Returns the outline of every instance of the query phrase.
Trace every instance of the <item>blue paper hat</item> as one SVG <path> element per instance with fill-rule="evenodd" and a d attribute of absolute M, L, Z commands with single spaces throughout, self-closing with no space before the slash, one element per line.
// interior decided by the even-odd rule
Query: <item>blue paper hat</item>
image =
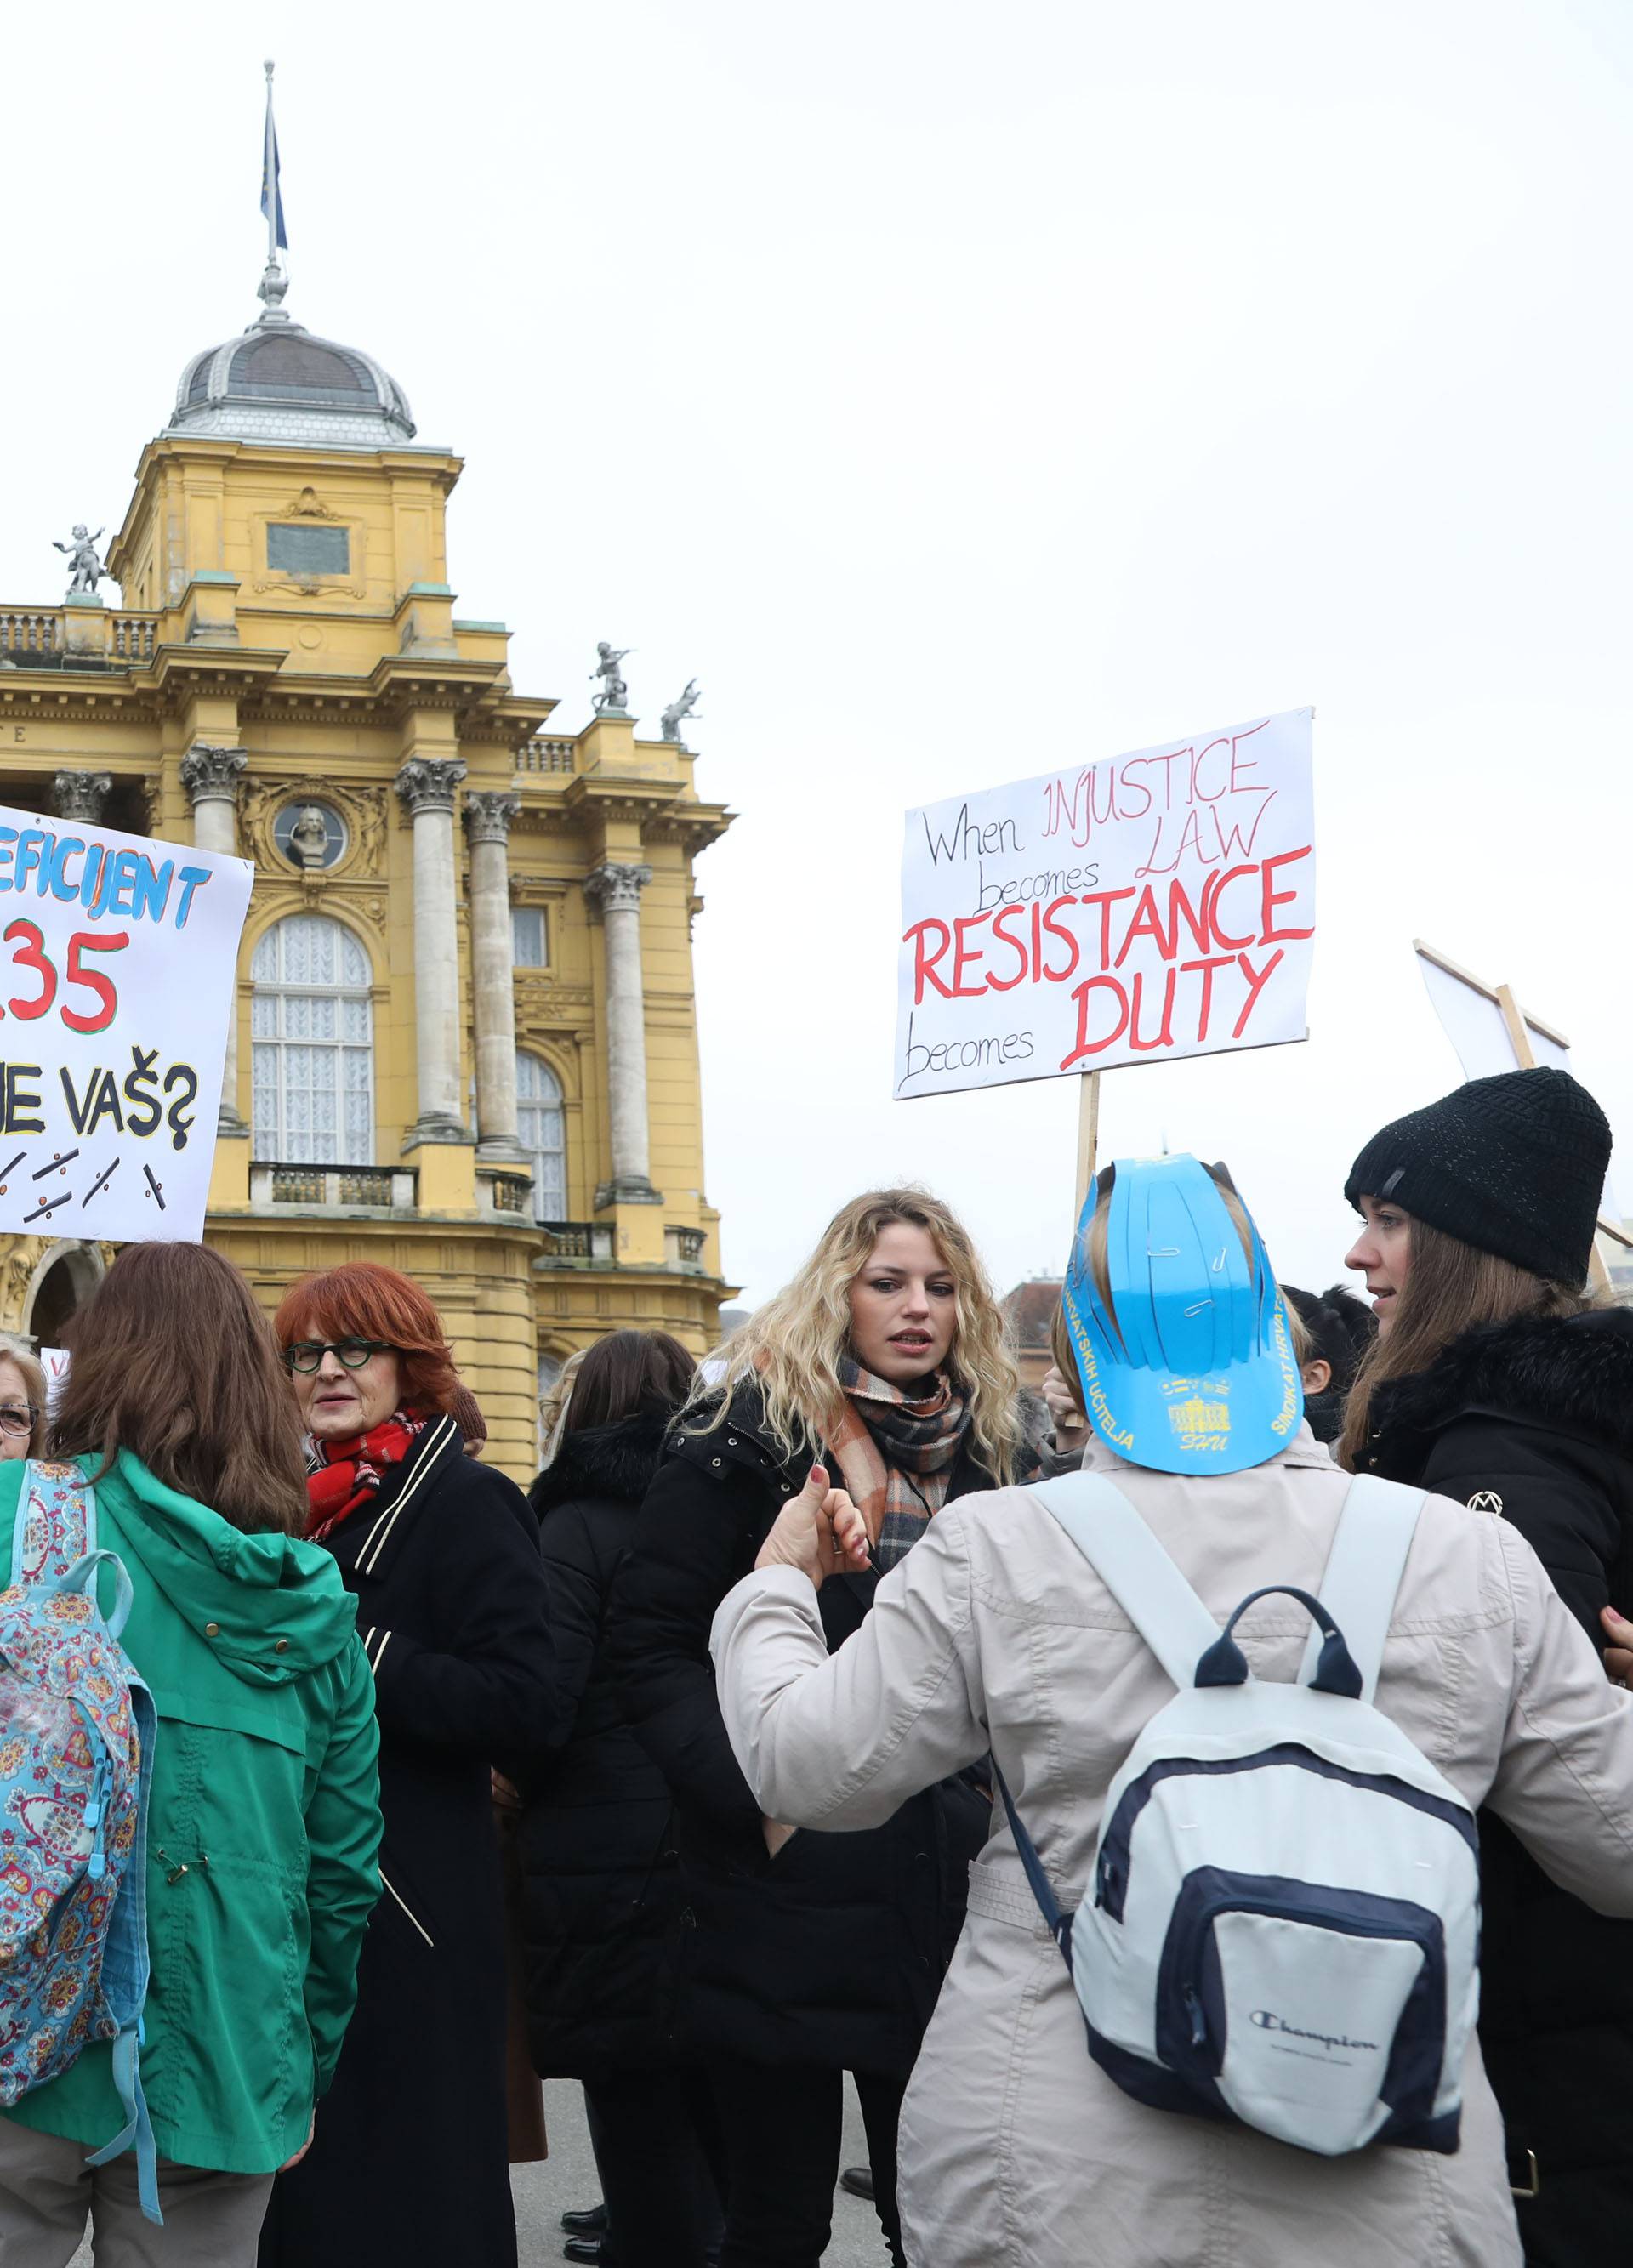
<path fill-rule="evenodd" d="M 1090 1422 L 1110 1446 L 1131 1463 L 1170 1473 L 1231 1473 L 1263 1463 L 1289 1444 L 1303 1421 L 1304 1396 L 1287 1312 L 1255 1227 L 1250 1257 L 1215 1181 L 1196 1158 L 1186 1156 L 1115 1162 L 1109 1194 L 1092 1187 L 1081 1217 L 1064 1289 L 1065 1309 Z M 1099 1296 L 1090 1263 L 1090 1225 L 1099 1205 L 1106 1208 L 1106 1262 L 1114 1315 Z"/>

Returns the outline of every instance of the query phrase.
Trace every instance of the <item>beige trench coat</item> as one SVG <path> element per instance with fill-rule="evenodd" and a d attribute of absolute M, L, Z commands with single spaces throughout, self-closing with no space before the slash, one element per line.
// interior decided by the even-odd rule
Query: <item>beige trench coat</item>
<path fill-rule="evenodd" d="M 1077 2002 L 1001 1815 L 972 1875 L 968 1919 L 905 2102 L 900 2138 L 901 2205 L 913 2268 L 1517 2268 L 1520 2261 L 1497 2110 L 1471 2040 L 1460 2151 L 1453 2156 L 1382 2146 L 1339 2161 L 1319 2158 L 1244 2130 L 1142 2107 L 1090 2063 Z M 876 1826 L 911 1793 L 994 1751 L 1063 1906 L 1075 1906 L 1089 1884 L 1106 1788 L 1137 1734 L 1173 1689 L 1083 1556 L 1025 1489 L 1010 1489 L 950 1506 L 882 1585 L 863 1628 L 830 1659 L 809 1580 L 787 1567 L 750 1574 L 720 1604 L 713 1635 L 721 1707 L 738 1758 L 767 1815 L 809 1830 Z M 1562 1884 L 1600 1911 L 1633 1917 L 1633 1697 L 1608 1685 L 1596 1652 L 1558 1599 L 1529 1545 L 1503 1520 L 1431 1498 L 1420 1521 L 1391 1625 L 1377 1700 L 1474 1805 L 1489 1802 Z M 1318 1586 L 1348 1482 L 1306 1431 L 1270 1464 L 1235 1476 L 1181 1480 L 1127 1466 L 1097 1445 L 1088 1458 L 1132 1499 L 1219 1621 L 1260 1584 Z M 1256 1674 L 1291 1676 L 1309 1627 L 1294 1602 L 1267 1600 L 1238 1626 Z"/>

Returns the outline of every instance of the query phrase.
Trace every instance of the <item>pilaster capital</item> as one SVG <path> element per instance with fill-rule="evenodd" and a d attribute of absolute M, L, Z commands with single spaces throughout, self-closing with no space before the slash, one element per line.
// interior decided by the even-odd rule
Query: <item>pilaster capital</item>
<path fill-rule="evenodd" d="M 395 777 L 395 787 L 409 813 L 416 818 L 423 812 L 441 811 L 453 813 L 457 785 L 466 777 L 467 767 L 462 760 L 446 758 L 410 758 L 402 765 Z"/>
<path fill-rule="evenodd" d="M 603 912 L 617 910 L 639 910 L 639 893 L 653 877 L 650 865 L 609 863 L 592 872 L 586 879 L 584 887 L 587 897 L 602 907 Z"/>
<path fill-rule="evenodd" d="M 521 806 L 519 795 L 502 792 L 470 792 L 464 799 L 463 816 L 470 843 L 506 843 L 510 828 Z"/>
<path fill-rule="evenodd" d="M 248 752 L 244 749 L 197 743 L 182 756 L 180 767 L 180 779 L 195 807 L 203 800 L 219 799 L 235 803 L 239 782 L 248 765 Z"/>
<path fill-rule="evenodd" d="M 55 773 L 52 789 L 52 802 L 56 815 L 63 821 L 93 824 L 100 821 L 104 802 L 112 787 L 111 773 L 63 769 Z"/>

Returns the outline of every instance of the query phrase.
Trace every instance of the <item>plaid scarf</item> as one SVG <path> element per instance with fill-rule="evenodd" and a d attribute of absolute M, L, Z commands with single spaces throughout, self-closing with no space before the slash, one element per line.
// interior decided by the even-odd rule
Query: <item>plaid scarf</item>
<path fill-rule="evenodd" d="M 321 1542 L 353 1513 L 379 1495 L 390 1468 L 405 1461 L 429 1421 L 399 1409 L 391 1418 L 361 1435 L 342 1440 L 309 1442 L 307 1461 L 309 1504 L 308 1539 Z"/>
<path fill-rule="evenodd" d="M 929 1520 L 945 1502 L 952 1469 L 971 1420 L 968 1405 L 941 1371 L 934 1373 L 925 1391 L 913 1398 L 843 1357 L 837 1366 L 846 1400 L 825 1430 L 830 1450 L 853 1501 L 862 1513 L 873 1548 L 873 1565 L 883 1572 L 897 1564 L 922 1535 Z"/>

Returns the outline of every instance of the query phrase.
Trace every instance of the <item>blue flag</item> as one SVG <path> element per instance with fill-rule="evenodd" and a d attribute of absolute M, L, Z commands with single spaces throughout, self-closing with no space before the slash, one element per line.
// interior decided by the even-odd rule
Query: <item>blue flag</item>
<path fill-rule="evenodd" d="M 260 203 L 262 215 L 270 220 L 269 244 L 278 248 L 288 249 L 279 182 L 279 163 L 272 102 L 270 75 L 269 69 L 267 106 L 264 136 L 262 180 Z"/>

